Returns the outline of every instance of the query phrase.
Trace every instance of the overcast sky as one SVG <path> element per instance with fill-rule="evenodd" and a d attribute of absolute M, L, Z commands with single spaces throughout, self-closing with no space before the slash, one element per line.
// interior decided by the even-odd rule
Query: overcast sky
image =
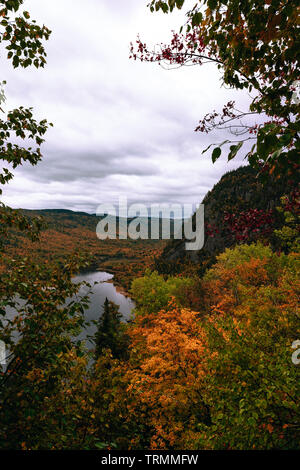
<path fill-rule="evenodd" d="M 26 164 L 15 171 L 15 179 L 5 187 L 3 201 L 12 207 L 33 209 L 62 208 L 94 212 L 100 203 L 116 203 L 119 195 L 128 197 L 130 202 L 153 203 L 189 203 L 198 204 L 225 172 L 240 165 L 242 160 L 227 163 L 225 157 L 213 166 L 209 154 L 200 155 L 209 143 L 223 141 L 221 135 L 195 133 L 194 128 L 203 116 L 214 109 L 221 110 L 222 105 L 232 99 L 246 103 L 248 96 L 221 87 L 221 74 L 212 64 L 169 71 L 154 64 L 129 61 L 129 44 L 139 33 L 146 42 L 155 44 L 170 37 L 170 31 L 178 28 L 185 21 L 182 12 L 169 15 L 153 14 L 147 9 L 148 0 L 32 0 L 25 0 L 24 6 L 38 22 L 46 24 L 53 32 L 47 44 L 48 62 L 44 70 L 21 69 L 14 70 L 3 54 L 1 58 L 2 80 L 6 79 L 6 110 L 22 105 L 34 107 L 35 117 L 52 121 L 55 127 L 46 134 L 46 143 L 42 146 L 43 162 L 34 167 Z"/>

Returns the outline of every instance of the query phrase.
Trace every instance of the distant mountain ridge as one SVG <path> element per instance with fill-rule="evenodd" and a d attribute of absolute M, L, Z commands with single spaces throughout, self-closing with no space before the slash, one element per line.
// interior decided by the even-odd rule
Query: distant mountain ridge
<path fill-rule="evenodd" d="M 45 209 L 37 210 L 19 209 L 24 215 L 30 218 L 37 217 L 42 217 L 47 224 L 47 228 L 53 228 L 56 230 L 64 232 L 69 228 L 74 228 L 82 226 L 91 230 L 96 230 L 97 225 L 104 217 L 109 222 L 113 223 L 116 220 L 117 226 L 117 233 L 119 228 L 124 231 L 131 221 L 136 219 L 132 217 L 127 219 L 119 216 L 107 215 L 99 216 L 95 214 L 91 214 L 81 211 L 74 211 L 66 209 Z M 174 219 L 168 219 L 160 217 L 161 218 L 153 218 L 152 221 L 158 219 L 161 232 L 162 221 L 166 221 L 170 223 L 170 228 L 171 236 L 173 236 L 174 226 Z M 149 234 L 151 227 L 151 218 L 140 217 L 140 218 L 148 221 Z"/>

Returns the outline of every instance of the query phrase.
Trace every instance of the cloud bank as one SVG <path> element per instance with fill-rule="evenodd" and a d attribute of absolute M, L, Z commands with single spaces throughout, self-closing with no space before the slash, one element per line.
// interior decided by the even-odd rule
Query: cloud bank
<path fill-rule="evenodd" d="M 200 154 L 210 143 L 222 141 L 222 135 L 205 135 L 193 132 L 200 118 L 214 109 L 220 110 L 223 104 L 233 99 L 246 104 L 248 99 L 246 95 L 221 87 L 221 73 L 211 64 L 198 68 L 190 67 L 169 71 L 156 65 L 129 60 L 129 44 L 138 34 L 150 44 L 169 39 L 171 29 L 177 29 L 183 22 L 182 12 L 169 15 L 151 14 L 147 7 L 147 1 L 135 0 L 88 0 L 84 2 L 77 0 L 27 0 L 23 6 L 31 12 L 31 17 L 48 26 L 53 32 L 47 45 L 48 63 L 45 70 L 14 70 L 2 55 L 2 78 L 7 80 L 6 94 L 7 98 L 6 110 L 20 105 L 33 106 L 37 118 L 46 118 L 55 125 L 47 134 L 42 151 L 45 159 L 35 167 L 24 165 L 15 171 L 15 178 L 4 190 L 4 202 L 11 206 L 31 209 L 62 208 L 94 212 L 100 203 L 115 203 L 119 196 L 126 196 L 131 203 L 199 203 L 224 172 L 241 165 L 241 160 L 228 163 L 223 158 L 213 166 L 209 156 Z"/>

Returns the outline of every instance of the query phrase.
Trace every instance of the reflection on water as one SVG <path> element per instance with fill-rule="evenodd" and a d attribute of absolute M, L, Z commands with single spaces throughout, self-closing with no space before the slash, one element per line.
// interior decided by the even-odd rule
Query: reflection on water
<path fill-rule="evenodd" d="M 87 321 L 98 320 L 103 312 L 103 306 L 106 296 L 110 302 L 111 301 L 118 305 L 120 313 L 122 313 L 124 320 L 128 320 L 134 307 L 134 303 L 130 298 L 126 297 L 117 291 L 115 286 L 111 283 L 106 281 L 113 279 L 113 275 L 103 272 L 96 271 L 79 275 L 74 278 L 74 282 L 89 282 L 92 286 L 94 282 L 100 283 L 92 287 L 92 293 L 90 296 L 90 303 L 89 307 L 85 312 L 85 318 Z M 95 334 L 97 327 L 93 323 L 82 332 L 78 338 L 82 339 Z M 87 287 L 83 286 L 78 293 L 83 294 L 89 291 Z"/>
<path fill-rule="evenodd" d="M 122 313 L 124 320 L 128 320 L 134 307 L 134 303 L 132 300 L 117 292 L 116 288 L 112 283 L 106 282 L 113 278 L 113 275 L 103 272 L 94 271 L 96 272 L 85 273 L 77 276 L 72 280 L 75 282 L 87 282 L 92 285 L 92 292 L 90 295 L 90 302 L 89 307 L 85 312 L 85 319 L 88 321 L 95 320 L 97 321 L 103 312 L 103 306 L 106 297 L 120 307 L 120 313 Z M 92 324 L 87 326 L 78 337 L 80 339 L 85 339 L 90 336 L 94 335 L 97 329 L 96 325 Z M 17 313 L 15 309 L 8 307 L 6 310 L 6 318 L 13 319 Z M 79 294 L 84 294 L 89 290 L 85 285 L 80 289 Z M 18 299 L 19 305 L 24 305 L 24 301 Z M 91 346 L 90 340 L 86 342 L 87 346 Z M 100 283 L 93 286 L 95 282 L 99 282 Z"/>

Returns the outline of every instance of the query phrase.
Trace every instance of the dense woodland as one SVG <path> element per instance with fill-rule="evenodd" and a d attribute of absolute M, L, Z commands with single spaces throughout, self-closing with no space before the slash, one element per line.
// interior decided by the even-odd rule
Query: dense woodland
<path fill-rule="evenodd" d="M 293 101 L 293 84 L 297 76 L 299 45 L 296 2 L 275 0 L 227 1 L 207 0 L 200 2 L 182 19 L 188 22 L 169 45 L 162 44 L 159 55 L 138 39 L 131 52 L 133 58 L 185 66 L 191 62 L 200 66 L 204 60 L 215 61 L 224 74 L 224 84 L 257 92 L 250 111 L 267 117 L 262 124 L 246 127 L 244 136 L 254 136 L 252 151 L 245 156 L 249 165 L 225 175 L 203 201 L 208 207 L 206 223 L 206 243 L 203 251 L 193 256 L 183 253 L 180 241 L 165 242 L 108 240 L 100 242 L 96 237 L 92 216 L 62 212 L 46 214 L 47 228 L 37 214 L 13 210 L 1 203 L 0 211 L 1 259 L 0 286 L 0 339 L 7 345 L 7 364 L 0 376 L 0 449 L 82 449 L 243 449 L 299 449 L 300 423 L 299 398 L 299 353 L 293 346 L 299 337 L 299 167 L 299 103 Z M 115 305 L 106 300 L 103 317 L 99 318 L 94 350 L 88 352 L 84 342 L 74 339 L 85 326 L 84 313 L 88 306 L 90 296 L 78 294 L 80 286 L 72 282 L 72 276 L 94 264 L 97 268 L 115 273 L 117 280 L 128 290 L 136 305 L 132 321 L 124 324 Z M 11 171 L 24 161 L 37 165 L 42 156 L 40 150 L 48 125 L 47 121 L 35 122 L 32 111 L 21 108 L 14 110 L 0 120 L 0 157 L 4 165 L 0 180 L 3 186 L 13 178 Z M 45 66 L 44 41 L 48 39 L 50 31 L 31 22 L 29 12 L 21 12 L 22 0 L 0 1 L 1 29 L 0 42 L 15 67 Z M 229 104 L 218 117 L 206 116 L 196 131 L 207 132 L 240 117 Z M 151 9 L 167 12 L 185 7 L 185 0 L 151 1 Z M 10 142 L 13 134 L 33 140 L 37 151 Z M 230 161 L 242 147 L 242 142 L 230 145 L 227 154 Z M 216 145 L 212 153 L 213 162 L 225 151 L 223 145 Z M 13 320 L 5 315 L 8 306 L 17 308 L 18 314 Z M 18 296 L 26 301 L 18 305 Z"/>
<path fill-rule="evenodd" d="M 37 262 L 55 260 L 64 265 L 73 254 L 80 252 L 82 256 L 88 263 L 87 268 L 81 268 L 81 271 L 94 269 L 108 272 L 114 275 L 114 284 L 128 291 L 132 281 L 135 277 L 143 274 L 146 268 L 154 265 L 154 261 L 160 254 L 166 244 L 166 240 L 129 240 L 111 239 L 99 240 L 96 235 L 96 226 L 101 219 L 95 215 L 64 210 L 54 210 L 34 211 L 22 210 L 18 213 L 25 218 L 29 226 L 39 218 L 41 225 L 38 240 L 33 241 L 22 232 L 14 228 L 9 229 L 9 235 L 4 241 L 5 256 L 1 258 L 0 267 L 2 271 L 9 265 L 11 258 L 29 256 L 31 261 Z M 119 227 L 118 219 L 115 224 Z"/>
<path fill-rule="evenodd" d="M 226 173 L 205 197 L 202 202 L 205 209 L 205 242 L 203 248 L 199 251 L 189 252 L 185 250 L 186 239 L 178 240 L 174 239 L 164 247 L 162 254 L 155 259 L 155 267 L 159 272 L 169 274 L 188 270 L 189 265 L 197 268 L 198 275 L 203 275 L 206 269 L 216 261 L 216 256 L 237 243 L 252 242 L 262 238 L 272 246 L 275 251 L 285 249 L 276 235 L 276 230 L 285 224 L 284 212 L 280 207 L 284 196 L 290 193 L 292 199 L 297 198 L 299 189 L 299 173 L 294 173 L 292 178 L 284 175 L 280 179 L 270 176 L 267 184 L 263 184 L 256 171 L 250 166 L 242 166 L 236 170 Z"/>

